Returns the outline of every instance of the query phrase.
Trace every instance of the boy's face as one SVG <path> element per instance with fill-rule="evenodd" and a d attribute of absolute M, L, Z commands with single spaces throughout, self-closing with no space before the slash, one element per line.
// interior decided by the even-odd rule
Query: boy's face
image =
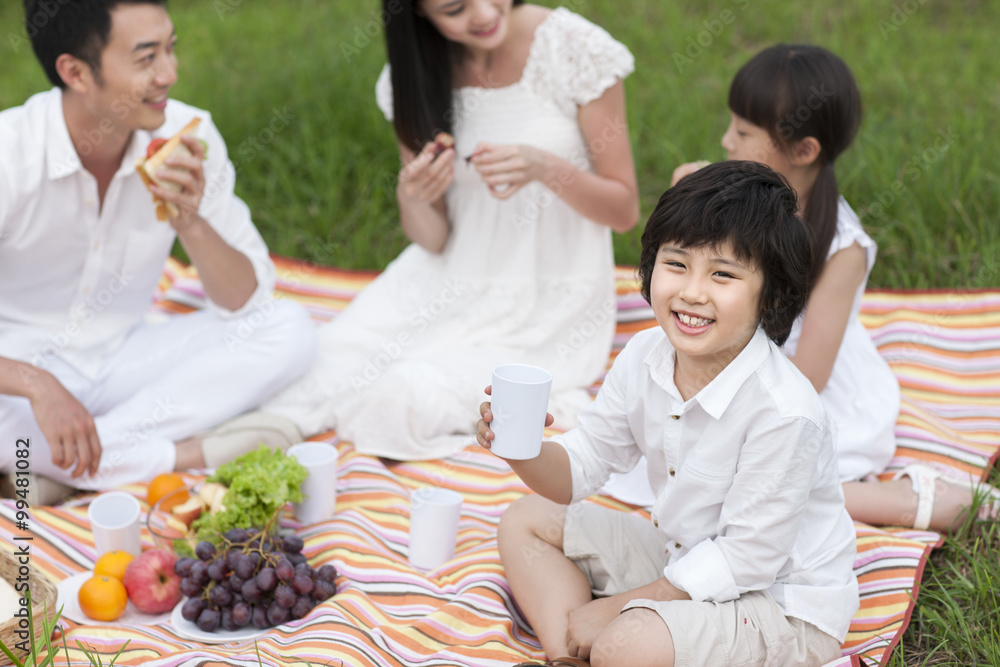
<path fill-rule="evenodd" d="M 775 144 L 767 130 L 731 112 L 731 121 L 721 141 L 722 147 L 727 151 L 729 160 L 741 160 L 752 161 L 764 164 L 787 177 L 791 169 L 791 163 L 780 147 Z"/>
<path fill-rule="evenodd" d="M 737 356 L 754 334 L 759 321 L 759 299 L 763 285 L 763 277 L 758 268 L 738 260 L 728 246 L 691 248 L 668 242 L 661 245 L 651 277 L 650 300 L 657 321 L 665 332 L 677 353 L 676 368 L 686 373 L 706 374 L 701 378 L 706 384 Z"/>
<path fill-rule="evenodd" d="M 161 126 L 166 118 L 164 112 L 170 89 L 177 80 L 177 61 L 174 49 L 176 38 L 173 25 L 165 8 L 150 4 L 120 4 L 111 11 L 112 25 L 108 43 L 101 55 L 101 69 L 92 86 L 86 93 L 85 105 L 96 119 L 110 119 L 118 129 L 129 131 L 137 129 L 153 130 Z"/>

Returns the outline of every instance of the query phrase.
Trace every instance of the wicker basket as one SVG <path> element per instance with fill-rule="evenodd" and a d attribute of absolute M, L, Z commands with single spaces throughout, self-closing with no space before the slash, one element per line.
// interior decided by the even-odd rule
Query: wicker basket
<path fill-rule="evenodd" d="M 56 615 L 57 588 L 47 576 L 29 564 L 28 574 L 32 599 L 32 618 L 36 642 L 43 643 L 43 613 L 50 620 Z M 0 624 L 0 640 L 16 655 L 24 656 L 27 652 L 15 650 L 14 646 L 23 641 L 17 634 L 20 619 L 14 618 Z M 5 551 L 0 551 L 0 577 L 15 588 L 21 566 L 11 554 Z M 0 652 L 0 664 L 6 663 L 6 658 Z"/>

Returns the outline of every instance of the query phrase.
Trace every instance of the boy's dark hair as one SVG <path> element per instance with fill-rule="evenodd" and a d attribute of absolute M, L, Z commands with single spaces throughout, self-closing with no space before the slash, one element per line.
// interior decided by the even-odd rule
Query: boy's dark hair
<path fill-rule="evenodd" d="M 814 184 L 803 216 L 811 233 L 815 263 L 812 276 L 813 285 L 824 267 L 830 244 L 836 232 L 839 194 L 833 162 L 852 142 L 859 128 L 862 114 L 860 94 L 850 69 L 838 56 L 818 46 L 777 44 L 758 53 L 739 70 L 730 87 L 728 103 L 732 112 L 759 127 L 765 128 L 776 145 L 784 149 L 809 135 L 819 140 L 821 151 L 818 158 L 821 170 Z"/>
<path fill-rule="evenodd" d="M 736 257 L 761 271 L 763 283 L 759 301 L 760 321 L 768 337 L 780 346 L 787 339 L 793 323 L 805 305 L 809 294 L 809 279 L 812 267 L 812 252 L 808 230 L 797 214 L 796 195 L 783 176 L 763 164 L 749 161 L 726 161 L 707 166 L 685 177 L 663 194 L 648 221 L 641 238 L 642 246 L 639 270 L 644 298 L 649 302 L 651 281 L 660 247 L 665 243 L 674 243 L 686 248 L 708 248 L 730 247 Z"/>
<path fill-rule="evenodd" d="M 165 6 L 168 0 L 25 0 L 25 29 L 30 38 L 34 52 L 51 83 L 63 89 L 67 88 L 56 68 L 56 62 L 61 54 L 70 54 L 88 64 L 97 79 L 101 83 L 101 55 L 109 40 L 112 27 L 111 11 L 121 4 L 151 4 Z"/>
<path fill-rule="evenodd" d="M 420 0 L 383 0 L 383 17 L 393 93 L 393 121 L 395 132 L 400 143 L 417 152 L 440 131 L 451 133 L 453 129 L 452 106 L 452 70 L 455 63 L 463 54 L 463 46 L 445 39 L 419 9 Z M 513 0 L 513 6 L 522 5 L 524 0 Z"/>

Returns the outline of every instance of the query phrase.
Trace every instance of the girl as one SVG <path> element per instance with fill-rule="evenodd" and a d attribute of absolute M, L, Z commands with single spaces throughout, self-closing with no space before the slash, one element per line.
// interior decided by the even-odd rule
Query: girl
<path fill-rule="evenodd" d="M 880 483 L 875 475 L 884 471 L 895 451 L 894 429 L 900 402 L 899 384 L 858 318 L 862 297 L 876 254 L 876 244 L 865 232 L 853 210 L 838 193 L 834 161 L 852 143 L 861 121 L 860 95 L 850 70 L 841 59 L 821 47 L 778 45 L 760 52 L 736 74 L 729 91 L 730 124 L 721 141 L 729 159 L 761 161 L 785 176 L 798 195 L 800 213 L 811 232 L 815 263 L 807 308 L 794 325 L 783 350 L 818 391 L 837 433 L 838 464 L 848 510 L 854 519 L 877 525 L 900 525 L 947 530 L 961 520 L 972 499 L 971 484 L 942 476 L 931 467 L 913 463 L 897 473 L 891 482 Z M 696 170 L 704 163 L 689 163 L 676 168 L 671 185 Z M 987 504 L 981 513 L 984 517 L 993 509 Z M 981 487 L 996 497 L 996 491 Z"/>
<path fill-rule="evenodd" d="M 336 320 L 320 329 L 320 357 L 309 377 L 263 408 L 291 419 L 307 434 L 334 427 L 361 452 L 397 459 L 439 458 L 471 444 L 479 393 L 497 363 L 513 361 L 541 365 L 553 373 L 553 408 L 568 419 L 590 398 L 583 388 L 595 381 L 606 366 L 616 315 L 611 231 L 627 231 L 636 224 L 640 208 L 625 113 L 624 78 L 633 70 L 632 54 L 605 31 L 566 9 L 552 9 L 506 0 L 384 0 L 389 61 L 375 85 L 377 104 L 394 126 L 403 164 L 396 189 L 403 230 L 413 242 Z M 454 134 L 454 145 L 444 137 L 435 141 L 440 132 Z"/>

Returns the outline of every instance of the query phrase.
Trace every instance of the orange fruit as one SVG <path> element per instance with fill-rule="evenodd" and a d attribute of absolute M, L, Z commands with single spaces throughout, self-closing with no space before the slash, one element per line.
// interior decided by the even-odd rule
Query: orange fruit
<path fill-rule="evenodd" d="M 104 575 L 123 581 L 124 573 L 127 566 L 134 558 L 131 554 L 123 551 L 114 550 L 104 554 L 96 561 L 93 572 L 95 576 Z"/>
<path fill-rule="evenodd" d="M 182 477 L 176 473 L 171 472 L 158 475 L 150 482 L 147 493 L 147 502 L 151 506 L 165 496 L 179 489 L 183 489 L 187 486 Z M 173 507 L 187 501 L 191 495 L 185 490 L 174 494 L 160 507 L 168 513 Z"/>
<path fill-rule="evenodd" d="M 89 579 L 80 588 L 78 594 L 78 600 L 81 610 L 90 618 L 102 621 L 112 621 L 118 618 L 125 610 L 128 602 L 127 592 L 122 582 L 116 578 L 100 574 Z"/>

